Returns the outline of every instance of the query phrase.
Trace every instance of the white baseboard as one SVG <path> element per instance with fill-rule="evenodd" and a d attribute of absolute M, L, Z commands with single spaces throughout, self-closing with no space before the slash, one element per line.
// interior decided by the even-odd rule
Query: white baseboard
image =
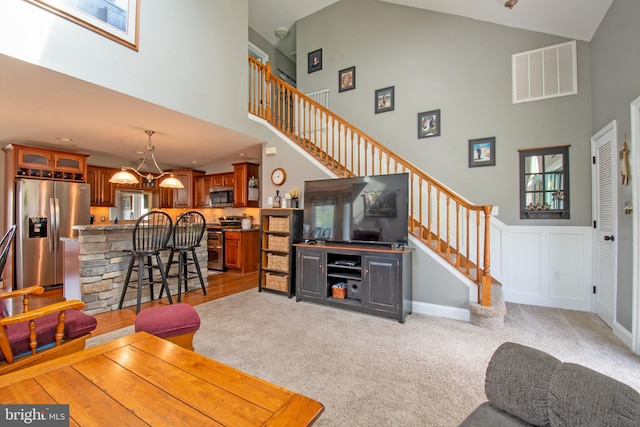
<path fill-rule="evenodd" d="M 437 305 L 423 302 L 413 301 L 412 304 L 412 309 L 413 313 L 429 315 L 468 322 L 470 321 L 470 311 L 467 309 L 445 306 Z"/>

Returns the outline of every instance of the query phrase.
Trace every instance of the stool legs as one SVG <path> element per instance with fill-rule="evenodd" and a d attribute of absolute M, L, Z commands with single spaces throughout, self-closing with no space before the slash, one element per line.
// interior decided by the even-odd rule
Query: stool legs
<path fill-rule="evenodd" d="M 177 253 L 178 259 L 178 272 L 177 276 L 178 280 L 178 302 L 181 302 L 182 286 L 184 282 L 184 292 L 188 292 L 188 254 L 190 253 L 203 291 L 203 295 L 206 295 L 206 287 L 204 279 L 201 272 L 199 263 L 194 249 L 176 250 L 172 250 L 167 264 L 165 273 L 168 278 L 169 273 L 174 257 L 174 253 Z M 159 296 L 162 297 L 162 289 Z"/>
<path fill-rule="evenodd" d="M 142 291 L 144 283 L 144 272 L 147 271 L 148 277 L 148 282 L 150 289 L 150 297 L 153 302 L 154 298 L 153 283 L 154 283 L 152 257 L 148 255 L 132 254 L 126 274 L 118 309 L 121 309 L 124 301 L 127 290 L 129 286 L 131 275 L 137 259 L 138 265 L 138 276 L 136 314 L 140 311 Z M 157 267 L 160 271 L 161 279 L 161 292 L 166 289 L 169 304 L 173 304 L 172 298 L 170 294 L 167 282 L 167 278 L 160 254 L 155 254 Z"/>

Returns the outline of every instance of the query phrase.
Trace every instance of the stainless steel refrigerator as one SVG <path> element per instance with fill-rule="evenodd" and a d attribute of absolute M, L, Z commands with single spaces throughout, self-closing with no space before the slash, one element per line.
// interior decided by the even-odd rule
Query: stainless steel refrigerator
<path fill-rule="evenodd" d="M 57 287 L 63 285 L 63 246 L 60 238 L 76 237 L 78 232 L 72 229 L 72 225 L 84 225 L 90 223 L 90 184 L 28 179 L 20 179 L 16 181 L 15 202 L 15 220 L 17 227 L 15 245 L 15 288 L 23 288 L 33 286 L 42 286 L 46 288 Z"/>

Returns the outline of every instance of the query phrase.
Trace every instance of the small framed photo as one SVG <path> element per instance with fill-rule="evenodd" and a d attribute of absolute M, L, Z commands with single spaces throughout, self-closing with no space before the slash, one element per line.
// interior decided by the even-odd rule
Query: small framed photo
<path fill-rule="evenodd" d="M 355 89 L 356 83 L 355 66 L 353 66 L 339 71 L 339 92 L 342 92 L 350 90 Z"/>
<path fill-rule="evenodd" d="M 322 69 L 322 49 L 318 49 L 318 50 L 308 53 L 308 73 L 311 73 Z"/>
<path fill-rule="evenodd" d="M 427 112 L 418 113 L 418 138 L 426 138 L 440 136 L 441 134 L 441 116 L 439 108 L 438 110 L 427 111 Z"/>
<path fill-rule="evenodd" d="M 495 141 L 495 137 L 489 137 L 477 139 L 469 140 L 469 167 L 490 166 L 495 166 L 496 162 Z"/>
<path fill-rule="evenodd" d="M 376 114 L 394 110 L 394 86 L 376 90 L 375 93 L 375 112 Z"/>
<path fill-rule="evenodd" d="M 133 208 L 131 207 L 132 201 L 132 196 L 123 196 L 122 199 L 122 209 L 125 210 L 130 210 Z"/>

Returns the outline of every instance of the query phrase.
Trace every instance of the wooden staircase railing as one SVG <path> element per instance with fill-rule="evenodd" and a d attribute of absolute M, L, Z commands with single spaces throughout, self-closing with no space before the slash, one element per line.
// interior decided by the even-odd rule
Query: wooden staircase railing
<path fill-rule="evenodd" d="M 403 173 L 409 173 L 409 232 L 428 246 L 467 277 L 478 285 L 478 302 L 485 307 L 491 305 L 490 246 L 490 217 L 492 206 L 471 204 L 419 169 L 358 129 L 271 73 L 270 64 L 264 65 L 249 56 L 249 112 L 267 121 L 338 176 L 358 176 Z"/>

